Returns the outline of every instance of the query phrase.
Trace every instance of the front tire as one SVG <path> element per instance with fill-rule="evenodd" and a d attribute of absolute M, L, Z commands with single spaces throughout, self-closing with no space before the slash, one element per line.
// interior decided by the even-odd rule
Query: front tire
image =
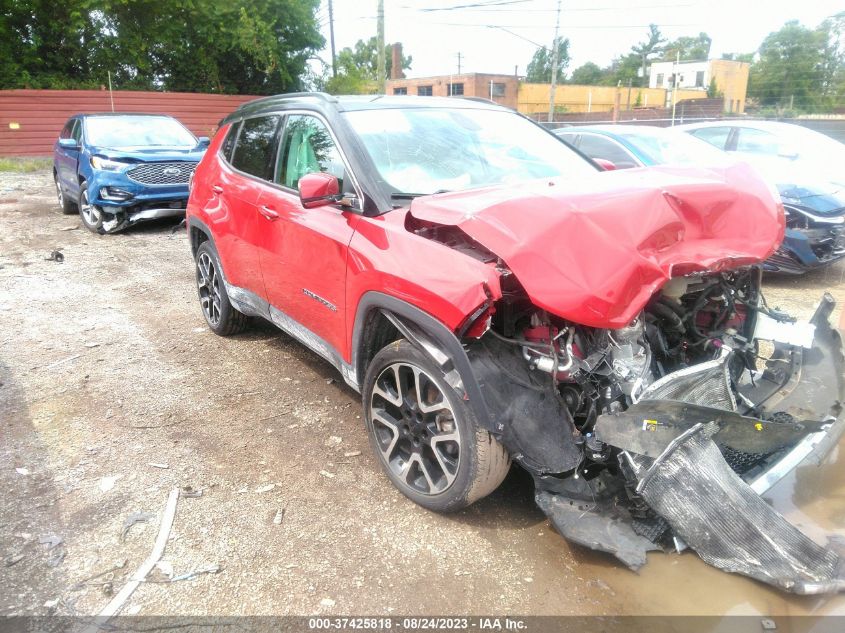
<path fill-rule="evenodd" d="M 88 187 L 87 183 L 83 183 L 80 190 L 78 207 L 81 220 L 84 226 L 93 233 L 101 235 L 105 233 L 103 226 L 104 214 L 102 209 L 90 203 L 88 196 Z"/>
<path fill-rule="evenodd" d="M 197 250 L 195 260 L 196 278 L 199 297 L 203 314 L 210 329 L 220 336 L 229 336 L 242 332 L 247 328 L 249 321 L 248 317 L 232 306 L 227 293 L 218 254 L 210 242 L 205 240 Z"/>
<path fill-rule="evenodd" d="M 407 341 L 401 340 L 390 344 L 377 353 L 367 369 L 362 392 L 367 428 L 373 449 L 386 475 L 402 493 L 417 504 L 436 512 L 451 512 L 464 508 L 494 491 L 506 476 L 510 467 L 510 459 L 506 451 L 490 433 L 479 425 L 471 408 L 445 380 L 441 371 L 428 356 Z"/>

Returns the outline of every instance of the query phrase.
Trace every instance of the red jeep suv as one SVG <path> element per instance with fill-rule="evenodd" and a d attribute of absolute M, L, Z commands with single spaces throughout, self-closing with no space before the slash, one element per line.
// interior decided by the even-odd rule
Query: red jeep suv
<path fill-rule="evenodd" d="M 802 461 L 819 458 L 842 436 L 843 358 L 839 334 L 827 322 L 835 302 L 825 294 L 811 322 L 801 323 L 768 306 L 762 294 L 760 264 L 776 249 L 784 233 L 783 210 L 769 186 L 744 164 L 604 171 L 534 121 L 483 100 L 376 96 L 342 97 L 305 93 L 266 98 L 246 104 L 225 119 L 194 175 L 187 213 L 200 302 L 208 326 L 221 336 L 238 333 L 256 316 L 270 321 L 334 365 L 351 387 L 361 392 L 371 445 L 386 475 L 411 500 L 436 511 L 458 510 L 496 489 L 513 461 L 533 475 L 537 502 L 565 538 L 612 554 L 634 569 L 644 564 L 647 550 L 691 547 L 709 563 L 801 593 L 842 589 L 837 555 L 802 535 L 758 496 Z M 772 341 L 774 353 L 761 359 L 758 339 Z"/>

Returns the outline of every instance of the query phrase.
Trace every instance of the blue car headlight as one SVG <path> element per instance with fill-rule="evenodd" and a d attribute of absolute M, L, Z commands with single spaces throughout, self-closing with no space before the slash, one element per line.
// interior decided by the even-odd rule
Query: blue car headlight
<path fill-rule="evenodd" d="M 114 160 L 95 155 L 91 157 L 90 162 L 93 168 L 106 171 L 118 171 L 132 164 L 126 162 Z"/>

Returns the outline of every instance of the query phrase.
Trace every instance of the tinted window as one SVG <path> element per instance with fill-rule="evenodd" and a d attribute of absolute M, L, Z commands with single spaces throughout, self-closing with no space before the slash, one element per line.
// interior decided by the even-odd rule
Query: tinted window
<path fill-rule="evenodd" d="M 307 115 L 291 115 L 288 119 L 285 129 L 276 177 L 276 181 L 287 187 L 297 189 L 299 179 L 308 173 L 327 172 L 337 177 L 342 191 L 345 169 L 338 150 L 326 126 L 317 118 Z"/>
<path fill-rule="evenodd" d="M 73 138 L 72 134 L 74 125 L 76 121 L 75 119 L 70 119 L 66 124 L 62 130 L 60 134 L 60 139 L 68 139 Z"/>
<path fill-rule="evenodd" d="M 221 149 L 223 155 L 227 161 L 231 162 L 232 154 L 240 127 L 240 123 L 238 122 L 232 124 L 228 132 L 225 140 Z"/>
<path fill-rule="evenodd" d="M 692 134 L 698 138 L 705 141 L 718 148 L 724 150 L 730 133 L 730 127 L 710 127 L 706 128 L 703 128 L 692 131 Z"/>
<path fill-rule="evenodd" d="M 567 143 L 575 147 L 578 147 L 577 141 L 578 135 L 577 133 L 560 133 L 556 132 L 557 137 L 558 136 Z"/>
<path fill-rule="evenodd" d="M 74 123 L 72 134 L 72 138 L 76 141 L 81 144 L 82 134 L 82 126 L 78 119 Z"/>
<path fill-rule="evenodd" d="M 243 121 L 232 161 L 232 165 L 239 170 L 265 180 L 271 180 L 273 172 L 273 162 L 276 146 L 276 133 L 280 116 L 265 116 L 247 119 Z"/>
<path fill-rule="evenodd" d="M 739 128 L 736 146 L 736 151 L 770 155 L 777 155 L 779 152 L 779 145 L 777 137 L 773 134 L 765 131 L 749 128 Z"/>
<path fill-rule="evenodd" d="M 618 144 L 610 139 L 595 134 L 583 133 L 578 146 L 580 150 L 591 158 L 598 158 L 608 160 L 614 163 L 617 168 L 628 168 L 637 166 L 637 163 L 631 155 Z"/>

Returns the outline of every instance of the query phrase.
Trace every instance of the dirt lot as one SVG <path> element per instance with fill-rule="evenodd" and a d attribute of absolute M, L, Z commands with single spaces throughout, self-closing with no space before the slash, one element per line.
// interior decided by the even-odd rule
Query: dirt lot
<path fill-rule="evenodd" d="M 197 303 L 186 233 L 170 224 L 149 225 L 118 236 L 97 237 L 80 228 L 77 216 L 63 216 L 55 204 L 50 174 L 0 175 L 0 554 L 0 614 L 90 614 L 98 612 L 151 551 L 169 489 L 186 486 L 204 491 L 200 498 L 181 498 L 164 558 L 177 575 L 219 564 L 220 572 L 174 583 L 144 583 L 128 602 L 124 612 L 146 614 L 488 614 L 845 614 L 845 598 L 790 597 L 750 580 L 716 571 L 688 552 L 682 555 L 653 554 L 639 576 L 619 567 L 611 558 L 566 544 L 533 505 L 529 479 L 514 471 L 497 493 L 460 514 L 440 517 L 411 504 L 388 484 L 369 451 L 358 399 L 329 365 L 268 325 L 228 340 L 207 331 Z M 815 538 L 845 533 L 845 458 L 841 447 L 821 468 L 802 468 L 772 491 L 771 502 Z M 845 301 L 845 265 L 799 279 L 769 279 L 768 301 L 807 317 L 824 288 Z M 137 511 L 154 514 L 148 524 L 137 524 L 121 539 L 125 519 Z M 38 541 L 51 534 L 64 541 L 52 550 Z M 64 264 L 44 259 L 53 249 L 62 249 Z M 125 561 L 112 575 L 80 583 Z"/>

